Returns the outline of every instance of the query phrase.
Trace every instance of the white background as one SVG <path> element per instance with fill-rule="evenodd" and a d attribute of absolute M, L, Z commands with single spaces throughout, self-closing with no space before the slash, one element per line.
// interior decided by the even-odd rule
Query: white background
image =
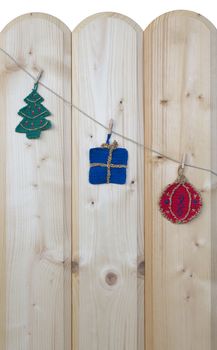
<path fill-rule="evenodd" d="M 191 10 L 199 13 L 206 17 L 217 27 L 217 2 L 213 0 L 144 0 L 79 0 L 75 1 L 59 0 L 2 0 L 0 15 L 0 30 L 2 30 L 6 24 L 16 17 L 28 12 L 43 12 L 48 13 L 57 17 L 64 22 L 72 30 L 76 27 L 78 23 L 87 17 L 95 13 L 109 11 L 121 13 L 130 17 L 140 25 L 143 29 L 154 19 L 161 14 L 170 11 L 179 9 Z"/>

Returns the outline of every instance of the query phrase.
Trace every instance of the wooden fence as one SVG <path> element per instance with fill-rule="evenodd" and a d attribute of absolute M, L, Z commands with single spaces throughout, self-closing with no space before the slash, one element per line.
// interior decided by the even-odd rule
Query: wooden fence
<path fill-rule="evenodd" d="M 216 177 L 205 171 L 188 167 L 185 175 L 202 193 L 204 204 L 203 212 L 196 220 L 184 225 L 172 224 L 162 217 L 158 208 L 158 199 L 165 186 L 176 179 L 178 164 L 119 136 L 114 136 L 120 145 L 128 149 L 129 157 L 126 185 L 92 185 L 88 183 L 89 149 L 106 141 L 106 130 L 75 108 L 72 104 L 106 126 L 113 117 L 115 131 L 179 161 L 183 153 L 187 153 L 188 162 L 199 167 L 217 170 L 217 87 L 217 70 L 217 30 L 201 15 L 186 11 L 174 11 L 160 16 L 144 31 L 131 19 L 116 13 L 100 13 L 86 19 L 72 32 L 58 19 L 46 14 L 30 13 L 17 18 L 7 25 L 0 35 L 0 46 L 18 62 L 20 67 L 4 53 L 0 53 L 0 349 L 6 350 L 215 350 L 217 343 L 215 332 L 217 324 L 216 304 L 216 226 Z M 51 112 L 52 129 L 43 133 L 40 139 L 30 140 L 23 134 L 14 133 L 20 118 L 16 113 L 24 104 L 23 99 L 33 88 L 33 80 L 20 66 L 35 76 L 41 68 L 45 71 L 40 81 L 57 94 L 40 85 L 39 92 L 45 99 L 44 104 Z"/>

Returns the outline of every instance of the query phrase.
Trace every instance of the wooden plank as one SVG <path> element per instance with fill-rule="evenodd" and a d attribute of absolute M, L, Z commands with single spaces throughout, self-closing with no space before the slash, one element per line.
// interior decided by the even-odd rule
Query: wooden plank
<path fill-rule="evenodd" d="M 4 93 L 4 100 L 1 100 L 1 135 L 5 133 L 5 139 L 1 137 L 1 156 L 4 160 L 0 162 L 1 188 L 5 188 L 6 194 L 1 197 L 1 221 L 6 247 L 6 260 L 5 264 L 6 280 L 1 289 L 7 294 L 6 306 L 6 346 L 2 347 L 6 350 L 71 349 L 71 313 L 70 309 L 71 279 L 70 249 L 71 243 L 70 221 L 71 213 L 71 164 L 71 108 L 40 85 L 39 92 L 45 99 L 44 104 L 53 114 L 50 119 L 53 125 L 52 130 L 43 132 L 39 140 L 28 140 L 24 134 L 15 133 L 15 127 L 20 121 L 17 111 L 24 105 L 23 98 L 33 89 L 33 80 L 19 68 L 8 57 L 1 55 L 0 65 L 1 89 Z M 70 101 L 71 95 L 71 33 L 65 25 L 52 16 L 37 13 L 24 15 L 11 22 L 1 33 L 1 46 L 15 58 L 19 63 L 36 76 L 40 68 L 44 70 L 42 82 Z M 6 181 L 3 179 L 6 167 Z"/>
<path fill-rule="evenodd" d="M 146 348 L 152 350 L 193 350 L 211 349 L 211 249 L 212 237 L 216 228 L 216 221 L 211 226 L 211 218 L 215 213 L 216 204 L 211 208 L 211 177 L 209 173 L 191 168 L 186 168 L 186 175 L 189 179 L 202 193 L 204 204 L 203 211 L 200 216 L 189 224 L 181 225 L 174 225 L 162 217 L 158 209 L 158 202 L 160 194 L 166 185 L 174 181 L 177 174 L 177 164 L 167 159 L 146 152 L 145 202 L 150 203 L 145 208 L 145 245 L 146 269 L 145 274 Z M 188 157 L 187 161 L 192 164 L 208 168 L 216 165 L 216 160 L 211 162 L 211 148 L 210 140 L 212 135 L 213 151 L 216 146 L 216 129 L 212 131 L 211 126 L 216 125 L 216 91 L 216 71 L 213 75 L 213 63 L 216 58 L 212 46 L 217 37 L 216 30 L 200 15 L 186 11 L 176 11 L 165 14 L 156 19 L 144 32 L 144 66 L 145 136 L 145 141 L 148 146 L 160 151 L 170 157 L 180 160 L 185 151 Z"/>
<path fill-rule="evenodd" d="M 217 301 L 217 237 L 216 233 L 217 223 L 217 214 L 216 216 L 217 208 L 217 177 L 213 175 L 211 178 L 211 186 L 212 190 L 211 193 L 211 349 L 217 348 L 217 334 L 216 330 L 217 326 L 217 307 L 216 309 Z M 217 40 L 216 29 L 206 18 L 202 18 L 206 24 L 210 28 L 211 36 L 211 55 L 210 59 L 211 71 L 211 76 L 212 78 L 210 83 L 211 91 L 211 125 L 211 166 L 213 170 L 217 173 L 217 139 L 216 135 L 217 125 L 217 91 L 216 87 L 217 77 Z"/>
<path fill-rule="evenodd" d="M 101 145 L 106 139 L 106 130 L 73 109 L 73 173 L 73 208 L 77 205 L 76 212 L 73 210 L 73 312 L 73 350 L 97 350 L 144 349 L 143 297 L 144 293 L 143 262 L 144 249 L 143 238 L 144 201 L 143 197 L 144 177 L 144 150 L 119 137 L 115 137 L 120 145 L 127 148 L 129 152 L 129 165 L 126 185 L 105 185 L 95 186 L 88 183 L 89 159 L 89 148 Z M 112 13 L 105 13 L 92 16 L 81 23 L 74 31 L 72 37 L 72 97 L 73 103 L 105 125 L 109 124 L 110 117 L 114 119 L 114 130 L 143 143 L 142 78 L 142 31 L 134 21 L 121 15 Z M 137 259 L 140 264 L 137 278 Z"/>
<path fill-rule="evenodd" d="M 5 214 L 6 192 L 5 194 L 6 184 L 6 164 L 5 141 L 6 130 L 5 125 L 5 118 L 1 117 L 0 120 L 0 284 L 1 288 L 0 297 L 0 348 L 5 350 L 6 346 L 6 287 L 6 250 L 5 241 L 6 235 Z M 5 96 L 5 92 L 3 88 L 5 83 L 5 74 L 1 74 L 2 69 L 1 64 L 2 60 L 1 53 L 0 54 L 0 108 L 2 116 L 6 115 L 4 106 Z"/>

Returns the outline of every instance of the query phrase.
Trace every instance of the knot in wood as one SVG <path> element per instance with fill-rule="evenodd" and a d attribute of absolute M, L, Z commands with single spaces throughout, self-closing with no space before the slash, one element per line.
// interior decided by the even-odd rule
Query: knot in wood
<path fill-rule="evenodd" d="M 115 285 L 117 282 L 118 278 L 117 274 L 116 274 L 113 272 L 108 272 L 105 277 L 105 280 L 108 285 L 111 286 Z"/>
<path fill-rule="evenodd" d="M 79 269 L 79 263 L 76 261 L 72 261 L 71 264 L 71 269 L 72 273 L 77 273 Z"/>
<path fill-rule="evenodd" d="M 145 263 L 146 262 L 142 261 L 138 264 L 138 269 L 137 267 L 138 273 L 139 275 L 144 276 L 145 272 Z"/>

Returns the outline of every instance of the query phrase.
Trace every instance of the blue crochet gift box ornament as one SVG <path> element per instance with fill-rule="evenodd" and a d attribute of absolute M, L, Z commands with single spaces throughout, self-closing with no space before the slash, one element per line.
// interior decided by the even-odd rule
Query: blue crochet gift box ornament
<path fill-rule="evenodd" d="M 101 147 L 94 148 L 90 149 L 89 155 L 90 161 L 89 182 L 92 184 L 107 184 L 105 183 L 126 184 L 126 171 L 128 159 L 128 151 L 124 148 L 119 148 L 116 141 L 110 144 L 110 140 L 111 134 L 108 134 L 106 143 L 101 145 Z"/>

